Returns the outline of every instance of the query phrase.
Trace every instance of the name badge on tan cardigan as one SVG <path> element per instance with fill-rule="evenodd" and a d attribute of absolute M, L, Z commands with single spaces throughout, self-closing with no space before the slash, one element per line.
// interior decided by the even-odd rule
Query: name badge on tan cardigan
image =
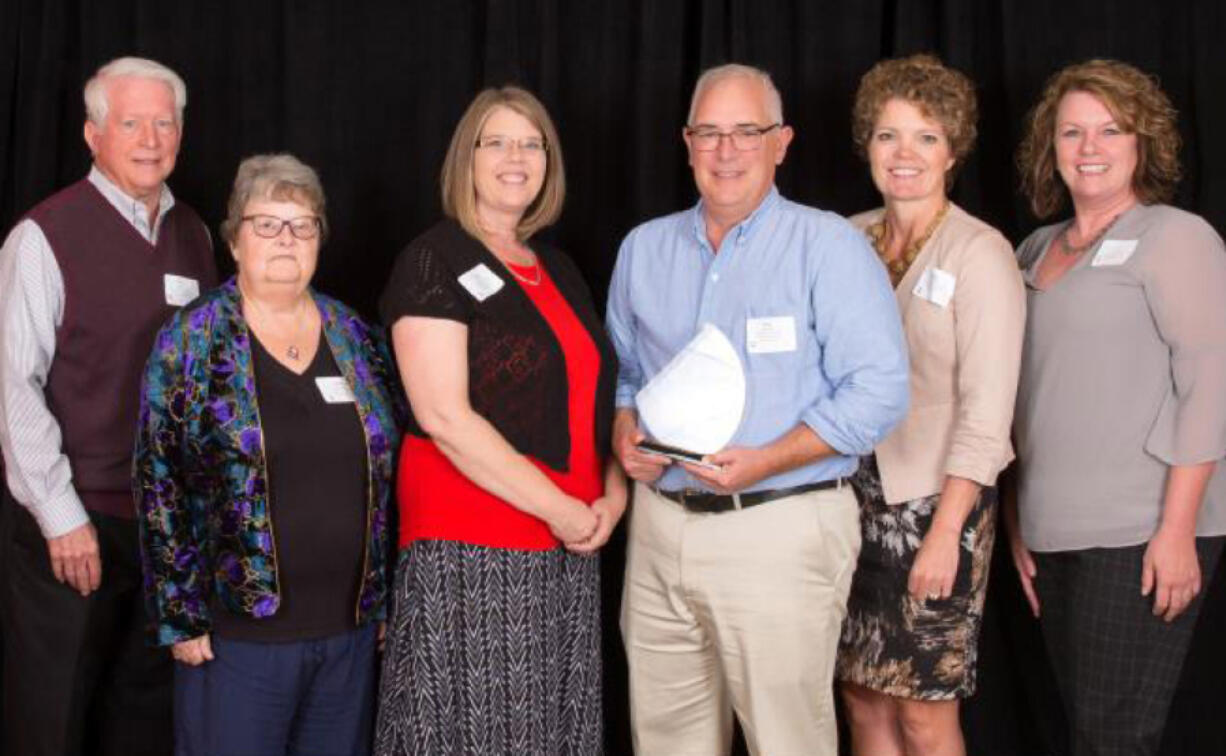
<path fill-rule="evenodd" d="M 956 278 L 953 274 L 933 266 L 925 269 L 919 278 L 912 292 L 916 296 L 933 303 L 942 308 L 946 307 L 953 297 L 956 286 Z"/>

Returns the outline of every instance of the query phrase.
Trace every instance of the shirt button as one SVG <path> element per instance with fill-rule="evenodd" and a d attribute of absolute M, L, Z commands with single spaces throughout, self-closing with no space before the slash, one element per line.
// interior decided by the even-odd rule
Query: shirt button
<path fill-rule="evenodd" d="M 719 279 L 719 274 L 717 273 L 712 273 L 710 276 L 712 282 L 717 282 Z"/>

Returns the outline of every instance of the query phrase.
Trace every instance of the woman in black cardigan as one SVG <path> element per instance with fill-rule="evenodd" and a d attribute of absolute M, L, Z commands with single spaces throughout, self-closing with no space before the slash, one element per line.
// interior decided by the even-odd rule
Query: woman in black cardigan
<path fill-rule="evenodd" d="M 598 753 L 601 748 L 599 565 L 595 557 L 625 509 L 626 485 L 608 452 L 616 361 L 582 278 L 566 256 L 528 239 L 558 217 L 564 193 L 562 158 L 554 128 L 542 106 L 529 92 L 511 87 L 481 92 L 456 127 L 441 177 L 446 218 L 401 252 L 381 303 L 414 416 L 402 451 L 399 489 L 401 557 L 395 584 L 396 605 L 388 636 L 375 753 Z"/>

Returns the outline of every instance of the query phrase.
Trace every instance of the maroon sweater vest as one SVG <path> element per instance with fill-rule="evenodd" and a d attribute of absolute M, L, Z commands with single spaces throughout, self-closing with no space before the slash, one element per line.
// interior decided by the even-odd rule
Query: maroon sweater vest
<path fill-rule="evenodd" d="M 155 245 L 150 245 L 88 180 L 81 180 L 44 201 L 27 214 L 41 228 L 56 258 L 64 283 L 64 310 L 45 393 L 48 407 L 62 427 L 62 449 L 70 461 L 74 486 L 88 510 L 133 519 L 135 512 L 131 490 L 131 470 L 141 378 L 158 330 L 177 308 L 166 303 L 164 275 L 173 274 L 197 280 L 202 293 L 218 284 L 210 239 L 197 213 L 177 202 L 162 220 Z"/>

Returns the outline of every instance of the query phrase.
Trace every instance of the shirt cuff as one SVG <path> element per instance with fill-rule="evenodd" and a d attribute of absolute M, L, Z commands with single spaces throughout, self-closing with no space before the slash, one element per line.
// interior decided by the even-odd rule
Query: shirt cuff
<path fill-rule="evenodd" d="M 44 537 L 48 539 L 62 536 L 81 526 L 90 522 L 87 512 L 76 493 L 70 487 L 66 492 L 55 498 L 35 506 L 25 505 L 36 521 Z"/>
<path fill-rule="evenodd" d="M 615 396 L 615 408 L 634 408 L 636 405 L 635 397 L 637 393 L 638 389 L 634 387 L 627 386 L 623 387 L 619 386 L 616 391 Z"/>

